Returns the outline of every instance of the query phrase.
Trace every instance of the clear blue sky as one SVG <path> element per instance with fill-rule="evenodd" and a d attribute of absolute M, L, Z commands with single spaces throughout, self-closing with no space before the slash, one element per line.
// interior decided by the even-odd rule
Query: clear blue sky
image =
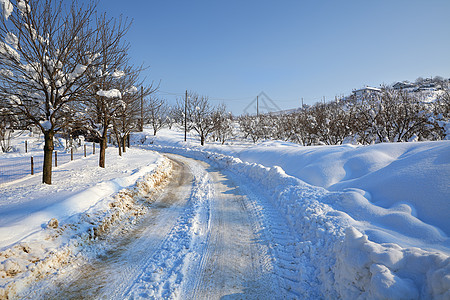
<path fill-rule="evenodd" d="M 192 1 L 150 0 L 100 0 L 99 10 L 107 12 L 111 16 L 123 15 L 134 20 L 127 38 L 131 44 L 131 55 L 135 64 L 143 63 L 151 68 L 144 73 L 148 81 L 161 82 L 159 95 L 173 103 L 176 96 L 165 92 L 181 94 L 187 89 L 209 96 L 214 104 L 224 102 L 232 113 L 239 114 L 263 90 L 281 109 L 297 108 L 303 96 L 305 103 L 312 104 L 325 97 L 329 100 L 341 94 L 349 94 L 353 89 L 368 85 L 377 86 L 383 83 L 389 84 L 401 80 L 413 81 L 418 77 L 442 76 L 450 78 L 450 0 L 408 0 L 352 1 L 320 0 L 314 1 L 288 0 L 270 1 L 262 0 Z"/>

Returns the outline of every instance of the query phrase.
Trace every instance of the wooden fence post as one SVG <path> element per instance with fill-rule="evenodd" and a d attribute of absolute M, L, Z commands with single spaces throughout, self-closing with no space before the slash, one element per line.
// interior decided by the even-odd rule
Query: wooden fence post
<path fill-rule="evenodd" d="M 57 151 L 54 152 L 55 158 L 55 167 L 57 167 Z"/>
<path fill-rule="evenodd" d="M 86 144 L 84 144 L 84 157 L 88 156 L 86 154 Z"/>
<path fill-rule="evenodd" d="M 71 161 L 73 161 L 73 147 L 71 147 Z"/>
<path fill-rule="evenodd" d="M 95 142 L 93 142 L 93 154 L 95 154 Z"/>
<path fill-rule="evenodd" d="M 33 156 L 31 156 L 31 175 L 34 175 L 34 165 Z"/>
<path fill-rule="evenodd" d="M 25 142 L 25 152 L 27 153 L 28 148 L 27 150 L 28 147 L 27 146 L 27 139 Z"/>

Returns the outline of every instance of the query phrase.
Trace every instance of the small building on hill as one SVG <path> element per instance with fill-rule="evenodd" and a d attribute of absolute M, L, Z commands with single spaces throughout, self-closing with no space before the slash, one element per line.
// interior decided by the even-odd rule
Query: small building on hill
<path fill-rule="evenodd" d="M 383 91 L 379 88 L 371 87 L 367 86 L 361 89 L 355 90 L 354 89 L 353 93 L 356 99 L 359 100 L 370 98 L 374 97 L 381 94 L 382 92 Z"/>
<path fill-rule="evenodd" d="M 396 90 L 414 89 L 417 87 L 416 85 L 408 81 L 401 81 L 403 82 L 398 82 L 393 85 L 392 88 Z"/>

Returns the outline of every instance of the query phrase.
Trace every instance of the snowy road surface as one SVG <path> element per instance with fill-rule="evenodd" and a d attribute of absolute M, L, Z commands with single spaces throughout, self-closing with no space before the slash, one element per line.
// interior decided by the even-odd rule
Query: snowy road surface
<path fill-rule="evenodd" d="M 231 179 L 218 170 L 203 162 L 174 155 L 167 155 L 174 161 L 174 170 L 171 182 L 150 206 L 149 213 L 136 224 L 120 224 L 108 235 L 87 251 L 95 252 L 97 246 L 99 254 L 93 259 L 80 259 L 48 279 L 36 283 L 19 297 L 26 298 L 56 298 L 73 299 L 77 298 L 124 299 L 173 298 L 191 299 L 248 298 L 260 299 L 278 297 L 296 297 L 274 274 L 289 275 L 289 269 L 284 272 L 274 272 L 275 264 L 283 259 L 276 259 L 276 247 L 270 246 L 275 243 L 276 227 L 269 243 L 268 235 L 256 213 L 258 209 Z"/>

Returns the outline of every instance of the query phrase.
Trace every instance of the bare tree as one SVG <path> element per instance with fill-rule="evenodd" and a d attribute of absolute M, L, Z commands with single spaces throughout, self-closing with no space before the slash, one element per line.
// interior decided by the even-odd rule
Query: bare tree
<path fill-rule="evenodd" d="M 130 133 L 134 130 L 139 130 L 142 124 L 141 119 L 141 112 L 145 111 L 145 106 L 143 102 L 144 98 L 152 94 L 157 88 L 153 87 L 153 83 L 144 87 L 142 81 L 139 77 L 143 69 L 142 67 L 127 66 L 124 70 L 124 74 L 119 81 L 118 87 L 122 94 L 122 106 L 114 113 L 112 121 L 113 125 L 113 129 L 119 146 L 119 155 L 126 150 L 126 146 Z M 140 92 L 135 86 L 141 86 Z M 122 152 L 120 149 L 120 144 L 122 147 Z"/>
<path fill-rule="evenodd" d="M 215 124 L 212 119 L 213 109 L 209 103 L 207 96 L 199 96 L 196 94 L 191 93 L 190 99 L 188 103 L 188 119 L 190 123 L 189 126 L 192 129 L 199 135 L 200 139 L 200 144 L 203 146 L 208 136 L 214 129 Z"/>
<path fill-rule="evenodd" d="M 67 8 L 63 1 L 51 0 L 23 0 L 18 2 L 15 8 L 8 0 L 4 2 L 3 18 L 0 18 L 0 96 L 7 101 L 14 112 L 25 117 L 29 124 L 33 124 L 42 131 L 45 141 L 44 152 L 43 183 L 51 184 L 53 141 L 53 136 L 72 121 L 74 114 L 72 103 L 84 95 L 90 87 L 93 81 L 86 75 L 98 65 L 98 44 L 95 38 L 96 29 L 91 22 L 95 12 L 95 5 L 79 6 L 74 2 Z"/>
<path fill-rule="evenodd" d="M 84 115 L 86 126 L 99 142 L 100 146 L 99 157 L 99 166 L 105 168 L 108 131 L 113 125 L 113 121 L 118 113 L 126 107 L 126 103 L 122 99 L 124 91 L 120 91 L 122 78 L 126 75 L 125 69 L 127 65 L 128 59 L 127 53 L 129 46 L 123 39 L 129 28 L 130 24 L 127 20 L 117 19 L 108 19 L 103 14 L 97 21 L 96 43 L 98 43 L 99 63 L 95 69 L 90 70 L 89 75 L 91 79 L 92 83 L 89 90 L 89 97 L 85 97 L 83 104 L 85 114 Z"/>
<path fill-rule="evenodd" d="M 226 113 L 226 107 L 223 103 L 214 110 L 212 115 L 212 119 L 214 126 L 214 135 L 223 145 L 226 140 L 230 138 L 233 133 L 232 121 L 232 117 L 231 113 Z"/>
<path fill-rule="evenodd" d="M 264 115 L 254 116 L 250 116 L 246 115 L 240 117 L 238 121 L 239 121 L 240 128 L 244 133 L 244 138 L 250 138 L 255 144 L 259 140 L 269 136 L 268 127 L 264 124 L 268 123 L 263 121 L 265 121 Z"/>
<path fill-rule="evenodd" d="M 187 125 L 186 127 L 188 131 L 194 130 L 199 136 L 201 145 L 205 145 L 204 144 L 208 136 L 214 129 L 213 115 L 214 109 L 210 104 L 206 96 L 200 96 L 193 92 L 189 92 L 188 95 L 187 104 L 185 99 L 178 99 L 176 107 L 172 112 L 172 116 L 184 129 L 185 109 L 186 104 L 186 108 L 187 116 L 186 114 Z"/>
<path fill-rule="evenodd" d="M 147 99 L 145 107 L 145 121 L 150 124 L 153 130 L 153 134 L 156 135 L 159 130 L 167 123 L 169 123 L 168 119 L 169 117 L 169 108 L 165 100 L 154 97 L 151 97 Z"/>

